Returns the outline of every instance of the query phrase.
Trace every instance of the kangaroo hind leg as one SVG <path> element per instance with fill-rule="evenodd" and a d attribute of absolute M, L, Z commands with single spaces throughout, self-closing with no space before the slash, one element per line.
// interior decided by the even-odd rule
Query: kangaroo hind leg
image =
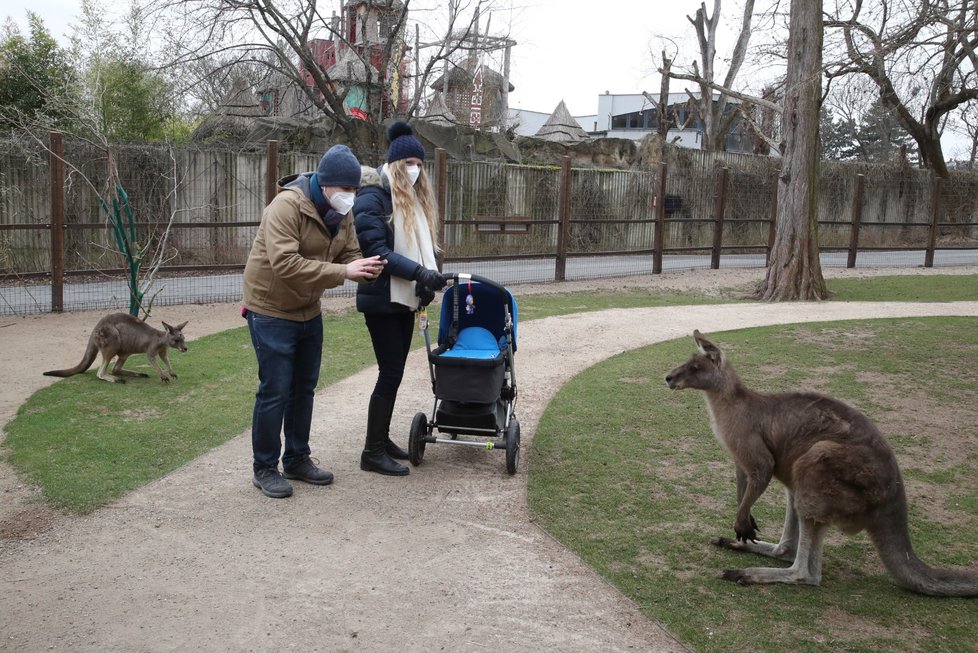
<path fill-rule="evenodd" d="M 113 368 L 112 374 L 116 376 L 121 376 L 143 378 L 148 377 L 148 374 L 140 372 L 122 369 L 129 356 L 120 354 L 117 359 L 116 363 Z"/>
<path fill-rule="evenodd" d="M 768 568 L 760 567 L 726 570 L 722 574 L 723 579 L 733 581 L 744 585 L 777 583 L 815 585 L 819 585 L 821 580 L 821 566 L 824 538 L 828 525 L 803 518 L 799 523 L 799 532 L 797 552 L 793 564 L 787 568 Z"/>
<path fill-rule="evenodd" d="M 102 358 L 100 367 L 97 372 L 97 378 L 114 383 L 125 383 L 125 379 L 122 378 L 108 372 L 109 366 L 112 360 L 116 355 L 114 351 L 106 350 L 102 350 L 100 353 Z"/>

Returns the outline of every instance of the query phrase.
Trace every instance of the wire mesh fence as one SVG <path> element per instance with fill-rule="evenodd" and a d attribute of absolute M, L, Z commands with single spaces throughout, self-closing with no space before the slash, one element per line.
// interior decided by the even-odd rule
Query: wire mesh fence
<path fill-rule="evenodd" d="M 650 170 L 571 168 L 568 158 L 563 166 L 451 161 L 442 178 L 445 270 L 471 272 L 512 284 L 634 275 L 660 270 L 766 266 L 774 232 L 779 161 L 773 158 L 666 148 L 663 164 Z M 120 180 L 133 206 L 135 238 L 145 253 L 144 273 L 154 278 L 155 304 L 234 302 L 241 298 L 241 274 L 267 198 L 270 178 L 314 169 L 320 155 L 315 153 L 242 150 L 118 145 L 112 149 Z M 51 311 L 59 291 L 62 310 L 118 310 L 128 305 L 129 288 L 101 202 L 108 183 L 106 153 L 82 142 L 65 141 L 63 159 L 68 163 L 62 184 L 54 183 L 47 149 L 35 143 L 6 142 L 0 158 L 0 314 L 26 314 Z M 925 171 L 854 164 L 825 163 L 819 190 L 819 239 L 825 266 L 935 265 L 978 264 L 978 174 L 956 172 L 948 180 L 936 180 Z M 64 205 L 61 245 L 52 237 L 54 206 Z M 356 285 L 348 283 L 328 294 L 353 295 Z M 62 269 L 60 291 L 55 290 L 54 269 Z"/>

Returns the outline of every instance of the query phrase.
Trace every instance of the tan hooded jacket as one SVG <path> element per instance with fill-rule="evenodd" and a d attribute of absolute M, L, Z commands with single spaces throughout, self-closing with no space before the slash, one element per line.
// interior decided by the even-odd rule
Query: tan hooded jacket
<path fill-rule="evenodd" d="M 263 212 L 261 222 L 249 255 L 244 274 L 243 304 L 249 311 L 294 321 L 307 321 L 321 314 L 321 297 L 324 290 L 342 285 L 345 281 L 346 263 L 362 258 L 351 213 L 344 217 L 335 236 L 330 234 L 312 202 L 300 189 L 293 186 L 283 187 L 287 179 L 279 182 L 279 193 Z"/>

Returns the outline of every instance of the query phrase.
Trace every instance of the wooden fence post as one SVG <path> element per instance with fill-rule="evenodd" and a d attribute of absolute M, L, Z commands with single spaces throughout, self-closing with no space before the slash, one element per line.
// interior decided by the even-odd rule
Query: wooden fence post
<path fill-rule="evenodd" d="M 942 200 L 943 178 L 935 176 L 933 179 L 933 186 L 931 212 L 931 222 L 927 248 L 925 254 L 925 258 L 924 267 L 928 268 L 933 267 L 934 255 L 936 244 L 938 224 L 942 206 Z"/>
<path fill-rule="evenodd" d="M 855 266 L 858 248 L 859 232 L 861 220 L 864 189 L 864 174 L 857 174 L 855 180 L 852 204 L 851 209 L 851 229 L 847 263 L 847 268 L 854 268 Z"/>
<path fill-rule="evenodd" d="M 667 163 L 663 162 L 660 165 L 659 182 L 656 197 L 656 207 L 653 234 L 653 251 L 652 274 L 661 274 L 662 270 L 663 246 L 664 235 L 665 205 L 665 199 L 667 184 L 667 176 L 668 168 Z"/>
<path fill-rule="evenodd" d="M 561 164 L 558 203 L 558 215 L 559 223 L 557 247 L 557 255 L 555 263 L 555 281 L 564 281 L 566 277 L 566 263 L 568 247 L 571 185 L 572 180 L 571 161 L 570 156 L 563 156 Z"/>
<path fill-rule="evenodd" d="M 714 229 L 711 260 L 711 269 L 718 269 L 720 261 L 721 252 L 728 178 L 729 169 L 724 167 L 719 170 L 718 176 L 717 189 L 715 194 L 714 211 Z"/>
<path fill-rule="evenodd" d="M 268 140 L 266 152 L 266 205 L 270 204 L 277 194 L 277 183 L 279 175 L 279 141 L 275 140 Z"/>
<path fill-rule="evenodd" d="M 49 136 L 49 174 L 51 213 L 50 230 L 51 262 L 51 311 L 61 313 L 64 309 L 63 299 L 64 287 L 64 262 L 63 258 L 64 220 L 64 182 L 63 159 L 63 137 L 61 133 L 51 132 Z"/>
<path fill-rule="evenodd" d="M 435 196 L 437 204 L 438 215 L 440 216 L 438 242 L 441 244 L 442 250 L 440 262 L 443 266 L 443 262 L 448 256 L 448 244 L 446 238 L 446 231 L 445 222 L 447 218 L 447 176 L 448 172 L 447 163 L 447 150 L 443 148 L 435 148 L 435 165 L 434 174 Z"/>

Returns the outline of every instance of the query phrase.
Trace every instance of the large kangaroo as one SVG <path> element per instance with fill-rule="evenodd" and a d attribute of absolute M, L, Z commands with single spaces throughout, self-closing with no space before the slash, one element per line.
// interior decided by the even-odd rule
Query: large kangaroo
<path fill-rule="evenodd" d="M 878 550 L 884 565 L 902 587 L 925 595 L 978 597 L 978 572 L 934 569 L 915 556 L 907 526 L 907 506 L 902 479 L 894 453 L 880 431 L 865 415 L 841 401 L 815 393 L 760 394 L 745 387 L 719 348 L 697 331 L 693 333 L 699 352 L 667 375 L 666 381 L 671 389 L 693 388 L 705 391 L 712 431 L 736 463 L 739 504 L 734 528 L 737 539 L 721 537 L 712 543 L 725 548 L 756 553 L 794 563 L 788 568 L 749 568 L 724 571 L 722 578 L 743 584 L 764 583 L 791 583 L 815 585 L 820 584 L 823 541 L 828 526 L 834 524 L 850 535 L 865 529 Z M 778 544 L 756 541 L 756 524 L 751 514 L 752 506 L 774 476 L 787 488 L 787 507 L 783 534 Z"/>
<path fill-rule="evenodd" d="M 129 356 L 135 353 L 145 353 L 164 384 L 177 377 L 168 359 L 168 348 L 172 347 L 186 353 L 187 348 L 182 330 L 188 322 L 173 327 L 163 321 L 165 331 L 161 331 L 126 313 L 114 313 L 101 318 L 92 331 L 83 359 L 78 365 L 70 369 L 45 371 L 44 376 L 67 377 L 82 373 L 92 365 L 97 353 L 101 354 L 102 362 L 97 374 L 98 378 L 114 383 L 126 383 L 122 376 L 135 377 L 148 377 L 145 373 L 124 370 L 123 366 Z M 107 372 L 110 361 L 118 357 L 111 374 Z M 165 363 L 166 371 L 158 363 L 157 356 Z"/>

